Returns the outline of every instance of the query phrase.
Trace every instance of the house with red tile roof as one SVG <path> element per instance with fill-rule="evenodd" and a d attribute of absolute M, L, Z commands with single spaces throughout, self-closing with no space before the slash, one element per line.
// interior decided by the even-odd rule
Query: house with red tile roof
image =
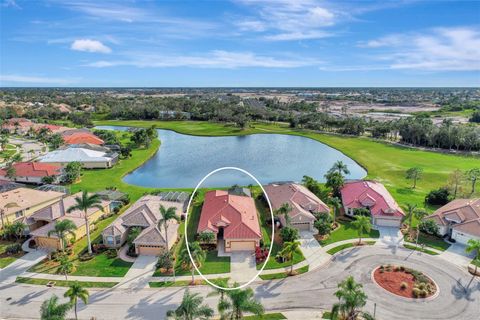
<path fill-rule="evenodd" d="M 0 179 L 11 180 L 16 182 L 20 182 L 38 184 L 42 184 L 45 177 L 53 177 L 55 183 L 61 182 L 60 181 L 63 171 L 61 166 L 37 162 L 21 162 L 13 164 L 15 171 L 15 176 L 12 180 L 7 178 L 7 169 L 0 169 Z"/>
<path fill-rule="evenodd" d="M 253 251 L 260 243 L 262 236 L 257 212 L 253 198 L 246 196 L 234 195 L 222 190 L 214 190 L 206 193 L 197 230 L 198 233 L 207 232 L 212 232 L 224 248 L 225 252 L 240 251 Z"/>
<path fill-rule="evenodd" d="M 438 209 L 431 215 L 425 218 L 435 221 L 439 228 L 439 232 L 441 236 L 447 236 L 459 243 L 466 244 L 470 238 L 480 240 L 480 198 L 474 199 L 456 199 Z"/>
<path fill-rule="evenodd" d="M 92 133 L 88 131 L 82 131 L 84 132 L 78 131 L 73 133 L 69 133 L 69 131 L 66 131 L 62 133 L 63 138 L 66 144 L 89 144 L 100 145 L 104 144 L 104 141 Z"/>
<path fill-rule="evenodd" d="M 355 209 L 361 208 L 365 208 L 369 209 L 372 218 L 372 222 L 375 226 L 396 227 L 400 227 L 405 214 L 403 211 L 384 186 L 379 182 L 367 180 L 359 180 L 345 183 L 341 191 L 342 202 L 345 214 L 353 217 L 355 213 Z"/>
<path fill-rule="evenodd" d="M 293 183 L 272 183 L 264 187 L 272 206 L 272 210 L 278 210 L 283 204 L 288 204 L 291 209 L 289 213 L 290 219 L 290 225 L 300 230 L 313 230 L 313 226 L 316 219 L 313 213 L 319 213 L 330 212 L 329 207 L 324 203 L 314 194 L 312 192 L 302 185 Z M 279 219 L 283 226 L 286 222 L 284 216 L 280 214 Z"/>

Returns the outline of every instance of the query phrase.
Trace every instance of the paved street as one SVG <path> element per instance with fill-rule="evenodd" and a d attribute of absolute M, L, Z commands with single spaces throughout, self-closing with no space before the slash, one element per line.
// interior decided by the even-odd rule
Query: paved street
<path fill-rule="evenodd" d="M 256 296 L 264 305 L 268 311 L 299 310 L 308 310 L 317 311 L 323 309 L 329 309 L 336 300 L 333 294 L 337 288 L 337 284 L 348 276 L 353 275 L 357 281 L 361 281 L 369 298 L 366 310 L 373 313 L 373 303 L 377 303 L 377 319 L 476 319 L 480 311 L 480 283 L 463 270 L 437 256 L 427 255 L 402 248 L 388 248 L 377 245 L 346 250 L 335 256 L 333 261 L 327 266 L 296 277 L 253 284 Z M 94 316 L 98 319 L 162 319 L 167 310 L 175 308 L 181 300 L 184 288 L 163 288 L 159 289 L 140 289 L 133 294 L 130 290 L 113 289 L 107 290 L 91 290 L 90 304 L 87 309 L 81 305 L 79 313 L 81 319 L 87 319 Z M 425 272 L 439 285 L 440 293 L 436 299 L 426 302 L 417 302 L 396 298 L 375 285 L 370 278 L 371 271 L 381 262 L 386 263 L 401 264 Z M 1 312 L 0 316 L 4 318 L 37 318 L 41 302 L 53 294 L 62 295 L 65 289 L 23 285 L 8 284 L 0 286 Z M 205 296 L 211 289 L 205 285 L 191 289 Z M 205 300 L 213 307 L 216 307 L 217 297 L 210 297 Z"/>

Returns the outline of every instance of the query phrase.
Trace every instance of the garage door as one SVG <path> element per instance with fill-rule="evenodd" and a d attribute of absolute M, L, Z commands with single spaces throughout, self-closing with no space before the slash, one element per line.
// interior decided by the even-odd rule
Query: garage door
<path fill-rule="evenodd" d="M 292 226 L 299 230 L 310 230 L 310 225 L 312 224 L 308 223 L 293 223 Z"/>
<path fill-rule="evenodd" d="M 41 237 L 36 237 L 33 239 L 37 242 L 36 243 L 40 248 L 51 249 L 57 250 L 61 248 L 59 239 L 55 238 Z"/>
<path fill-rule="evenodd" d="M 159 247 L 151 246 L 139 246 L 138 249 L 138 254 L 141 255 L 159 255 L 163 249 L 163 247 L 157 246 Z"/>
<path fill-rule="evenodd" d="M 231 247 L 231 251 L 251 251 L 255 250 L 255 241 L 231 241 L 230 243 Z"/>
<path fill-rule="evenodd" d="M 377 218 L 376 220 L 375 218 L 375 223 L 377 226 L 394 227 L 399 227 L 400 225 L 400 220 L 383 219 Z"/>
<path fill-rule="evenodd" d="M 456 240 L 457 243 L 463 244 L 467 244 L 468 240 L 472 238 L 471 237 L 464 234 L 460 232 L 453 230 L 452 233 L 452 238 Z"/>

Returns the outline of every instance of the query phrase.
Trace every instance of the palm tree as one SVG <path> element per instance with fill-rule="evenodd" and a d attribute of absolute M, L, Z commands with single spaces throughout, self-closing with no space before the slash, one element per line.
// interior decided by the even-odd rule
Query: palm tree
<path fill-rule="evenodd" d="M 294 253 L 301 254 L 300 245 L 301 245 L 299 241 L 293 241 L 291 242 L 285 242 L 282 249 L 280 253 L 280 255 L 284 257 L 288 260 L 290 261 L 290 274 L 293 274 L 294 257 Z"/>
<path fill-rule="evenodd" d="M 342 206 L 342 204 L 341 200 L 337 197 L 334 197 L 330 199 L 330 203 L 333 208 L 334 216 L 334 221 L 332 222 L 336 223 L 336 219 L 338 215 L 339 211 Z"/>
<path fill-rule="evenodd" d="M 51 234 L 54 234 L 60 239 L 61 243 L 62 251 L 65 252 L 66 242 L 66 238 L 67 234 L 70 234 L 75 240 L 75 232 L 74 232 L 77 228 L 77 227 L 72 220 L 66 219 L 64 220 L 58 221 L 58 219 L 55 223 L 55 225 L 53 230 L 49 230 L 47 234 L 50 238 Z"/>
<path fill-rule="evenodd" d="M 343 174 L 347 175 L 351 173 L 350 172 L 348 169 L 347 165 L 342 162 L 344 161 L 340 161 L 340 159 L 338 162 L 337 160 L 331 168 L 330 171 L 334 171 L 339 172 L 337 173 L 341 175 Z"/>
<path fill-rule="evenodd" d="M 221 288 L 214 287 L 212 286 L 213 291 L 208 294 L 207 297 L 213 296 L 220 295 L 220 299 L 217 307 L 220 313 L 221 317 L 222 320 L 223 318 L 223 312 L 225 301 L 226 290 L 222 288 L 228 288 L 229 286 L 228 282 L 228 278 L 221 278 L 217 280 L 215 280 L 215 284 Z"/>
<path fill-rule="evenodd" d="M 191 283 L 194 284 L 194 275 L 195 269 L 192 258 L 198 269 L 206 258 L 206 254 L 204 250 L 200 246 L 199 242 L 193 242 L 188 244 L 190 252 L 190 255 L 189 254 L 187 248 L 183 249 L 180 254 L 180 259 L 182 263 L 185 268 L 189 268 L 191 271 L 192 279 Z M 191 254 L 192 259 L 189 259 Z"/>
<path fill-rule="evenodd" d="M 67 211 L 69 213 L 76 210 L 80 210 L 84 212 L 84 216 L 86 228 L 87 238 L 87 242 L 88 254 L 92 254 L 89 225 L 88 217 L 87 213 L 88 209 L 93 208 L 97 208 L 103 211 L 103 207 L 100 205 L 101 201 L 100 197 L 96 194 L 90 195 L 85 191 L 83 191 L 81 197 L 75 197 L 76 205 L 71 206 Z"/>
<path fill-rule="evenodd" d="M 357 215 L 356 217 L 355 215 L 355 221 L 352 222 L 352 225 L 357 229 L 358 229 L 359 240 L 358 244 L 361 244 L 361 240 L 364 232 L 370 232 L 372 225 L 370 219 L 370 217 L 361 215 Z"/>
<path fill-rule="evenodd" d="M 228 298 L 229 299 L 224 301 L 219 312 L 223 314 L 226 319 L 233 319 L 238 320 L 243 319 L 243 312 L 249 312 L 259 316 L 263 315 L 264 311 L 264 308 L 261 303 L 254 298 L 254 291 L 250 288 L 245 289 L 240 289 L 230 290 L 225 293 Z M 236 287 L 239 285 L 235 282 L 234 287 Z"/>
<path fill-rule="evenodd" d="M 78 319 L 77 312 L 77 307 L 78 299 L 82 300 L 85 305 L 88 303 L 89 293 L 86 289 L 81 286 L 78 281 L 75 281 L 69 288 L 65 293 L 64 296 L 65 297 L 70 299 L 70 303 L 74 306 L 75 318 L 76 319 Z"/>
<path fill-rule="evenodd" d="M 199 318 L 203 319 L 207 319 L 213 316 L 214 312 L 209 306 L 203 303 L 203 299 L 199 293 L 190 293 L 188 287 L 184 293 L 181 304 L 177 309 L 168 311 L 167 314 L 167 318 L 174 319 L 178 319 L 191 320 Z"/>
<path fill-rule="evenodd" d="M 59 265 L 57 269 L 57 272 L 61 274 L 64 274 L 66 280 L 68 280 L 68 273 L 72 272 L 73 268 L 73 262 L 70 261 L 66 255 L 60 255 L 57 259 L 57 260 L 59 263 Z"/>
<path fill-rule="evenodd" d="M 417 206 L 418 205 L 409 203 L 405 205 L 406 214 L 405 216 L 405 220 L 408 220 L 408 233 L 410 234 L 413 228 L 413 217 L 417 220 L 421 220 L 428 214 L 425 210 L 421 208 L 417 208 Z"/>
<path fill-rule="evenodd" d="M 338 285 L 339 290 L 335 292 L 335 296 L 341 301 L 335 304 L 334 304 L 332 309 L 331 316 L 332 319 L 342 319 L 351 320 L 360 319 L 360 315 L 365 318 L 371 318 L 368 314 L 364 313 L 359 309 L 365 306 L 367 300 L 367 296 L 364 292 L 361 284 L 355 282 L 354 278 L 350 276 L 347 278 Z"/>
<path fill-rule="evenodd" d="M 170 220 L 174 220 L 178 221 L 180 220 L 178 216 L 176 214 L 176 209 L 175 207 L 171 207 L 167 209 L 162 205 L 160 205 L 160 208 L 161 218 L 158 222 L 158 226 L 159 230 L 163 226 L 165 233 L 165 239 L 167 252 L 169 250 L 168 233 L 168 223 Z"/>
<path fill-rule="evenodd" d="M 474 255 L 474 260 L 480 260 L 480 240 L 470 239 L 469 239 L 467 243 L 467 246 L 465 250 L 468 254 L 469 253 L 473 252 L 475 256 Z M 475 274 L 477 274 L 478 263 L 473 265 L 475 265 Z"/>
<path fill-rule="evenodd" d="M 52 295 L 50 299 L 46 300 L 42 303 L 40 311 L 41 313 L 41 320 L 64 320 L 68 312 L 73 306 L 69 303 L 58 304 L 58 296 Z"/>
<path fill-rule="evenodd" d="M 290 219 L 291 221 L 289 214 L 292 210 L 292 209 L 288 203 L 285 203 L 281 205 L 275 212 L 276 215 L 283 215 L 285 220 L 286 226 L 290 225 Z"/>

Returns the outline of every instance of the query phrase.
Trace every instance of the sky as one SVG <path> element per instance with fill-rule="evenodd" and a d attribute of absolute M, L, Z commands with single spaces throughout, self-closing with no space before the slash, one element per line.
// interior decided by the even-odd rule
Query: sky
<path fill-rule="evenodd" d="M 480 1 L 331 1 L 309 0 L 156 1 L 20 0 L 0 0 L 0 86 L 34 87 L 38 86 L 97 87 L 387 87 L 395 86 L 404 87 L 480 86 Z"/>

